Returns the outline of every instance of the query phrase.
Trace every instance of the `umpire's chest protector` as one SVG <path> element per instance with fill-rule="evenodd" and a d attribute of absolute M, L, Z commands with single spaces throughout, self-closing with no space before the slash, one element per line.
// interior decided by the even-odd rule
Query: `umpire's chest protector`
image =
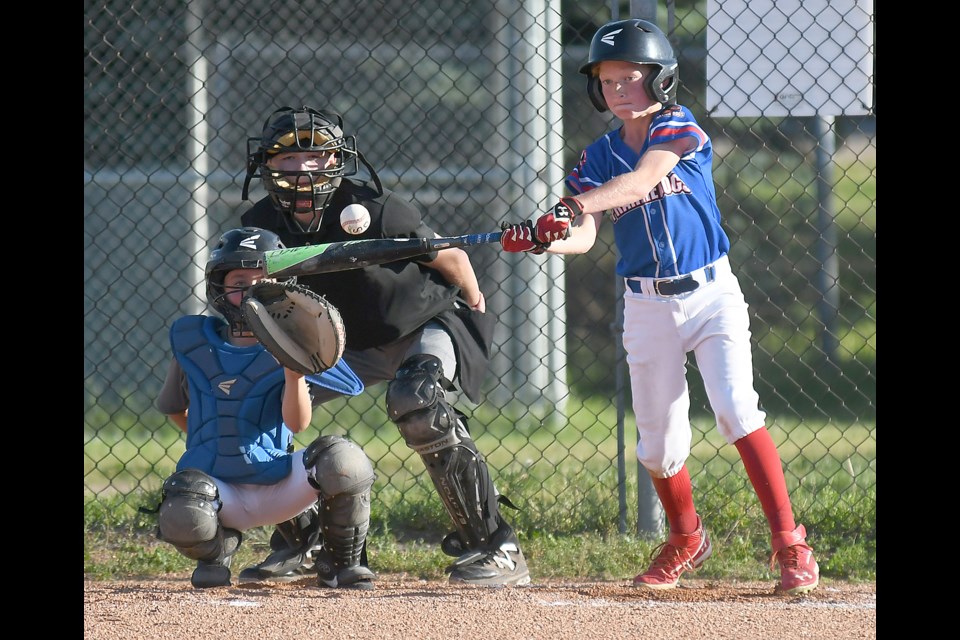
<path fill-rule="evenodd" d="M 292 442 L 292 432 L 283 424 L 281 411 L 284 380 L 282 366 L 260 345 L 238 348 L 220 338 L 219 331 L 225 324 L 220 318 L 197 315 L 183 317 L 174 322 L 170 334 L 173 351 L 187 378 L 190 398 L 186 451 L 178 462 L 177 469 L 196 468 L 222 481 L 258 484 L 272 484 L 286 477 L 291 472 L 291 458 L 288 449 Z"/>

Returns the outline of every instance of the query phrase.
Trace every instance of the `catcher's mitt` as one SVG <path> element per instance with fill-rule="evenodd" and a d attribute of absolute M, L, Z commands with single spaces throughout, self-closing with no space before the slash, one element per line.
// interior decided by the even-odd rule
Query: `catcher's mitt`
<path fill-rule="evenodd" d="M 323 297 L 305 287 L 292 283 L 260 282 L 248 288 L 241 304 L 241 310 L 248 326 L 261 343 L 283 366 L 306 375 L 315 374 L 328 370 L 335 366 L 342 356 L 345 346 L 345 328 L 339 311 Z"/>

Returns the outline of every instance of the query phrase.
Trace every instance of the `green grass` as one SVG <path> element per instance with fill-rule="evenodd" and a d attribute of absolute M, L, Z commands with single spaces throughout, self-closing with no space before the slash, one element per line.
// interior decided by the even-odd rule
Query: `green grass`
<path fill-rule="evenodd" d="M 616 411 L 607 398 L 568 403 L 566 415 L 536 416 L 481 407 L 470 418 L 472 432 L 489 462 L 498 490 L 520 508 L 503 510 L 516 529 L 535 580 L 550 578 L 618 580 L 631 578 L 646 567 L 649 555 L 664 537 L 636 535 L 638 482 L 632 414 L 625 415 L 625 530 L 621 532 L 617 460 Z M 104 400 L 90 404 L 85 416 L 84 577 L 103 580 L 190 573 L 194 564 L 154 537 L 155 516 L 137 512 L 139 506 L 156 507 L 162 480 L 171 473 L 183 447 L 183 434 L 160 417 L 133 407 L 104 409 Z M 876 581 L 876 424 L 777 417 L 769 426 L 781 454 L 797 521 L 805 525 L 825 578 L 850 581 Z M 382 397 L 368 395 L 327 404 L 315 411 L 314 426 L 296 439 L 298 447 L 306 446 L 318 433 L 344 433 L 359 442 L 374 461 L 378 476 L 374 487 L 369 548 L 372 569 L 382 573 L 405 573 L 427 579 L 442 579 L 450 559 L 439 551 L 440 540 L 452 528 L 418 457 L 409 450 L 382 412 Z M 714 541 L 714 555 L 698 575 L 716 579 L 775 580 L 768 567 L 769 537 L 765 519 L 735 450 L 718 435 L 710 416 L 695 417 L 690 467 L 696 505 Z M 269 527 L 248 531 L 234 565 L 236 570 L 261 560 L 268 552 Z"/>
<path fill-rule="evenodd" d="M 470 430 L 490 465 L 499 475 L 510 474 L 531 486 L 533 496 L 541 490 L 536 484 L 565 471 L 575 474 L 586 471 L 599 479 L 614 472 L 618 454 L 616 407 L 607 398 L 569 399 L 565 414 L 554 413 L 543 417 L 525 411 L 481 405 L 469 417 Z M 106 409 L 102 399 L 85 412 L 84 474 L 85 492 L 98 496 L 158 489 L 183 453 L 184 435 L 162 416 L 121 406 Z M 819 481 L 837 475 L 845 478 L 855 473 L 861 486 L 875 486 L 876 426 L 871 422 L 846 422 L 771 415 L 770 431 L 778 445 L 790 485 L 805 477 Z M 346 435 L 361 445 L 375 465 L 380 482 L 403 492 L 421 483 L 424 466 L 403 442 L 399 432 L 383 413 L 384 400 L 376 393 L 354 398 L 337 400 L 316 408 L 311 428 L 295 437 L 296 448 L 303 448 L 321 433 Z M 711 416 L 694 416 L 691 464 L 714 467 L 722 475 L 739 465 L 736 449 L 727 445 L 717 431 Z M 624 459 L 635 467 L 633 452 L 636 440 L 631 411 L 624 416 Z"/>
<path fill-rule="evenodd" d="M 609 504 L 609 500 L 593 500 L 602 492 L 592 478 L 582 475 L 554 479 L 541 488 L 545 495 L 582 496 L 568 504 L 555 504 L 546 521 L 534 521 L 528 512 L 505 510 L 516 528 L 534 579 L 556 578 L 610 580 L 628 579 L 643 569 L 661 537 L 618 532 L 617 515 L 584 505 Z M 100 580 L 134 578 L 189 573 L 195 564 L 154 538 L 155 516 L 137 512 L 138 506 L 155 507 L 159 499 L 157 492 L 142 492 L 125 499 L 120 496 L 84 502 L 84 577 Z M 805 512 L 803 519 L 825 578 L 856 582 L 876 580 L 876 491 L 853 487 L 809 486 L 805 483 L 793 492 L 794 504 Z M 373 570 L 383 573 L 404 573 L 426 579 L 443 579 L 443 568 L 452 560 L 441 553 L 438 545 L 446 531 L 446 517 L 432 491 L 411 495 L 387 489 L 375 493 L 368 548 Z M 751 488 L 734 476 L 697 498 L 698 508 L 714 540 L 714 555 L 697 575 L 714 579 L 775 580 L 777 575 L 769 570 L 769 537 L 763 515 Z M 268 552 L 269 527 L 249 530 L 234 565 L 238 569 L 261 560 Z"/>

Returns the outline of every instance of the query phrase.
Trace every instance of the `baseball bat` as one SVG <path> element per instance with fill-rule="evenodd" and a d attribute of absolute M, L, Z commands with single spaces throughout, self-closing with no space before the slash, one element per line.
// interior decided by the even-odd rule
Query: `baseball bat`
<path fill-rule="evenodd" d="M 444 249 L 499 242 L 503 231 L 489 232 L 429 239 L 421 238 L 395 238 L 346 241 L 265 251 L 265 271 L 267 276 L 297 276 L 356 269 L 413 257 Z"/>

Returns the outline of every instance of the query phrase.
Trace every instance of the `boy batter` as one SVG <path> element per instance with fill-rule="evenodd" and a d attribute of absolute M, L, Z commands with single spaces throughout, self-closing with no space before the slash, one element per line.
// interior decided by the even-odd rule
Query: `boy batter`
<path fill-rule="evenodd" d="M 673 589 L 684 571 L 697 568 L 712 554 L 711 542 L 693 503 L 691 480 L 685 462 L 691 451 L 690 397 L 685 376 L 687 352 L 694 352 L 720 432 L 739 452 L 771 528 L 773 560 L 779 563 L 781 578 L 776 590 L 790 594 L 807 593 L 818 586 L 819 570 L 803 526 L 795 522 L 779 455 L 768 430 L 754 389 L 748 307 L 728 259 L 730 242 L 722 226 L 713 183 L 711 141 L 687 108 L 676 104 L 679 65 L 665 34 L 649 21 L 630 19 L 604 24 L 592 38 L 588 62 L 579 70 L 587 76 L 588 95 L 599 112 L 610 110 L 623 124 L 588 146 L 564 182 L 576 197 L 566 197 L 535 222 L 507 226 L 500 243 L 507 252 L 581 254 L 592 248 L 607 211 L 620 257 L 615 270 L 625 279 L 624 334 L 638 433 L 637 457 L 650 474 L 666 515 L 671 533 L 648 569 L 634 578 L 635 586 L 653 589 Z"/>

